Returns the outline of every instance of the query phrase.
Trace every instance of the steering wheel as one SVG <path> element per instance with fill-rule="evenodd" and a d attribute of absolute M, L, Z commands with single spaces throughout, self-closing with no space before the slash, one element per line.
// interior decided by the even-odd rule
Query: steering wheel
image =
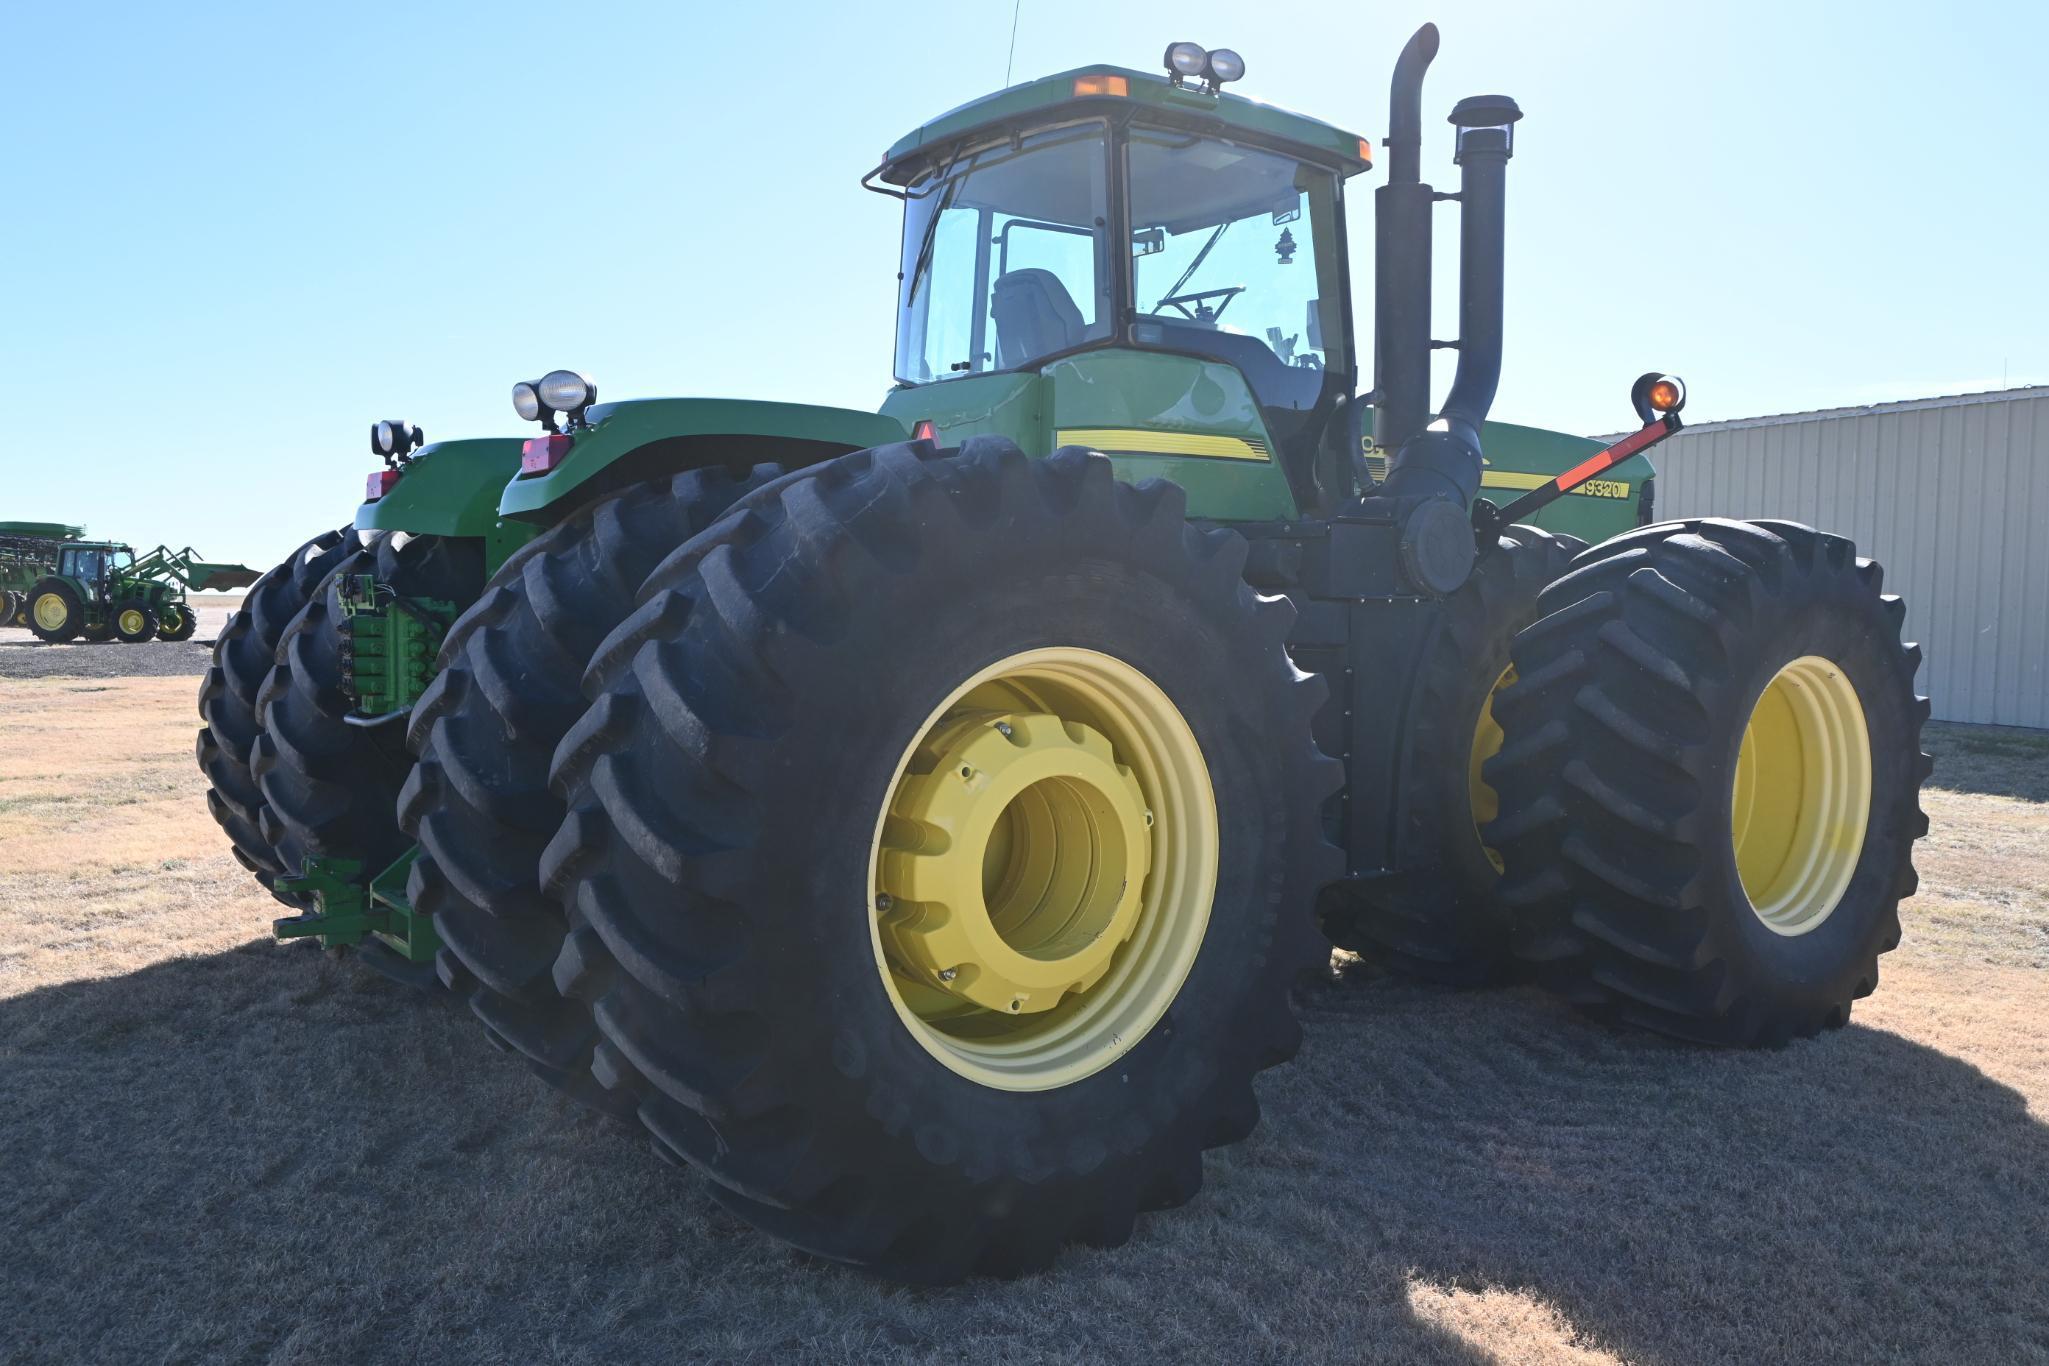
<path fill-rule="evenodd" d="M 1246 286 L 1229 286 L 1187 293 L 1164 298 L 1156 305 L 1155 312 L 1170 307 L 1179 309 L 1188 320 L 1200 323 L 1212 323 L 1218 320 L 1231 300 L 1245 291 Z M 1213 308 L 1204 302 L 1211 299 L 1221 300 Z"/>

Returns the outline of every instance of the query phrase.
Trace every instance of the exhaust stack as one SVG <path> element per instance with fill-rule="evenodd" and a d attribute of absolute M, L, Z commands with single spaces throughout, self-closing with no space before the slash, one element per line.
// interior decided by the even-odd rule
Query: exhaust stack
<path fill-rule="evenodd" d="M 1469 510 L 1479 490 L 1482 464 L 1480 431 L 1498 387 L 1502 359 L 1505 168 L 1512 153 L 1514 123 L 1522 116 L 1514 101 L 1501 95 L 1462 99 L 1449 119 L 1458 129 L 1455 163 L 1462 169 L 1459 362 L 1451 390 L 1437 420 L 1429 422 L 1432 188 L 1420 180 L 1421 84 L 1439 43 L 1436 28 L 1426 23 L 1412 38 L 1395 65 L 1386 145 L 1390 155 L 1389 182 L 1376 193 L 1376 270 L 1375 445 L 1394 452 L 1386 480 L 1370 495 L 1405 505 L 1398 514 L 1401 565 L 1413 588 L 1439 597 L 1456 590 L 1469 576 L 1476 552 Z"/>
<path fill-rule="evenodd" d="M 1397 60 L 1391 84 L 1389 123 L 1383 142 L 1389 158 L 1388 181 L 1376 190 L 1375 320 L 1376 324 L 1374 395 L 1375 444 L 1386 450 L 1397 450 L 1428 423 L 1431 361 L 1430 337 L 1433 188 L 1420 180 L 1422 83 L 1440 42 L 1436 26 L 1425 23 L 1408 42 Z"/>
<path fill-rule="evenodd" d="M 1453 385 L 1441 414 L 1446 423 L 1469 440 L 1476 454 L 1480 448 L 1478 430 L 1494 400 L 1501 371 L 1504 305 L 1505 167 L 1512 153 L 1513 125 L 1522 115 L 1514 100 L 1505 96 L 1478 96 L 1460 100 L 1449 119 L 1458 128 L 1455 162 L 1462 172 L 1459 359 Z"/>

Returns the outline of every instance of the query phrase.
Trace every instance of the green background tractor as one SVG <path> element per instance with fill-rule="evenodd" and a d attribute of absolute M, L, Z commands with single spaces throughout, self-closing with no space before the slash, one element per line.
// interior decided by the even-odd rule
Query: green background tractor
<path fill-rule="evenodd" d="M 1421 182 L 1421 86 L 1438 38 L 1426 25 L 1397 60 L 1376 214 L 1374 377 L 1363 387 L 1347 270 L 1346 184 L 1372 164 L 1363 138 L 1226 92 L 1244 69 L 1235 53 L 1175 43 L 1160 75 L 1101 65 L 1011 87 L 901 139 L 867 181 L 905 204 L 896 386 L 879 413 L 710 398 L 601 403 L 589 378 L 565 369 L 513 388 L 532 440 L 418 446 L 413 428 L 380 423 L 372 445 L 386 460 L 352 529 L 313 541 L 256 586 L 208 675 L 200 756 L 238 850 L 301 913 L 278 929 L 433 969 L 506 1046 L 579 1101 L 632 1120 L 746 1220 L 813 1253 L 918 1281 L 1041 1268 L 1067 1243 L 1119 1244 L 1138 1216 L 1193 1197 L 1205 1149 L 1243 1139 L 1259 1119 L 1253 1079 L 1299 1046 L 1289 991 L 1341 945 L 1394 969 L 1460 983 L 1532 978 L 1601 1019 L 1732 1047 L 1777 1044 L 1842 1024 L 1897 938 L 1927 768 L 1900 605 L 1847 541 L 1783 521 L 1646 524 L 1647 449 L 1679 426 L 1684 386 L 1653 371 L 1630 391 L 1640 428 L 1611 446 L 1489 421 L 1502 358 L 1503 204 L 1519 109 L 1497 96 L 1454 107 L 1458 195 Z M 1432 401 L 1431 228 L 1446 197 L 1461 216 L 1457 373 Z"/>
<path fill-rule="evenodd" d="M 220 591 L 249 586 L 258 576 L 242 565 L 200 561 L 190 547 L 175 551 L 162 545 L 138 558 L 130 546 L 116 542 L 74 540 L 57 545 L 53 564 L 29 587 L 25 609 L 26 625 L 42 640 L 55 643 L 77 639 L 139 643 L 155 638 L 176 642 L 191 639 L 197 627 L 197 614 L 185 595 L 188 589 Z"/>

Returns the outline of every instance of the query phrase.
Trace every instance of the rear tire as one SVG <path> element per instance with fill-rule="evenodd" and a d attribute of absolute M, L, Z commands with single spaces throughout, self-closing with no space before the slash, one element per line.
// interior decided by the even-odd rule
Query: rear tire
<path fill-rule="evenodd" d="M 321 586 L 329 571 L 360 544 L 352 527 L 315 536 L 257 581 L 216 639 L 209 668 L 199 693 L 199 713 L 205 724 L 197 736 L 196 759 L 209 784 L 207 800 L 211 813 L 230 839 L 236 859 L 270 890 L 283 869 L 261 827 L 262 794 L 250 766 L 261 723 L 257 702 L 264 683 L 275 664 L 278 643 L 285 630 Z M 291 898 L 279 897 L 289 905 L 298 904 Z"/>
<path fill-rule="evenodd" d="M 1283 647 L 1293 611 L 1243 583 L 1244 541 L 1188 526 L 1178 486 L 1119 484 L 1104 457 L 1071 449 L 1032 461 L 1007 442 L 982 438 L 947 459 L 916 443 L 854 453 L 755 494 L 649 577 L 641 607 L 599 652 L 593 704 L 559 747 L 556 780 L 571 808 L 542 866 L 572 922 L 555 977 L 595 1011 L 597 1078 L 629 1096 L 660 1149 L 707 1172 L 723 1202 L 759 1227 L 808 1251 L 915 1281 L 1022 1272 L 1048 1264 L 1065 1243 L 1121 1244 L 1139 1211 L 1181 1204 L 1201 1186 L 1203 1149 L 1241 1140 L 1259 1118 L 1251 1080 L 1299 1047 L 1289 988 L 1327 956 L 1313 919 L 1314 892 L 1341 867 L 1318 816 L 1340 775 L 1308 737 L 1324 682 L 1296 673 Z M 1051 653 L 1081 672 L 1070 702 L 1101 677 L 1135 678 L 1167 707 L 1067 729 L 1148 776 L 1142 796 L 1162 832 L 1116 848 L 1151 849 L 1129 959 L 1080 991 L 1075 1014 L 1006 1016 L 990 1006 L 968 1019 L 910 1004 L 875 917 L 888 916 L 892 944 L 911 931 L 875 890 L 908 834 L 893 796 L 911 784 L 950 791 L 951 760 L 930 771 L 903 767 L 952 721 L 934 721 L 976 677 Z M 1023 708 L 1012 744 L 1060 743 L 1060 682 L 1003 674 Z M 996 1080 L 981 1028 L 1071 1061 Z M 1129 1008 L 1129 1034 L 1096 1032 Z M 967 717 L 984 745 L 1003 728 Z"/>
<path fill-rule="evenodd" d="M 1489 703 L 1510 665 L 1511 641 L 1536 618 L 1539 593 L 1587 546 L 1577 539 L 1518 524 L 1503 531 L 1496 552 L 1481 560 L 1469 582 L 1444 602 L 1444 616 L 1419 662 L 1410 717 L 1412 746 L 1399 877 L 1382 886 L 1351 892 L 1341 882 L 1326 893 L 1322 920 L 1333 943 L 1409 976 L 1462 988 L 1502 981 L 1511 971 L 1508 912 L 1498 899 L 1499 855 L 1482 842 L 1478 827 L 1493 816 L 1496 794 L 1481 780 L 1477 765 L 1499 748 L 1500 728 L 1490 723 Z"/>
<path fill-rule="evenodd" d="M 396 800 L 411 766 L 400 723 L 363 727 L 348 724 L 356 704 L 343 685 L 338 581 L 342 576 L 373 572 L 399 596 L 472 602 L 482 587 L 482 550 L 479 542 L 427 536 L 404 539 L 389 535 L 338 564 L 282 635 L 275 664 L 258 700 L 264 725 L 251 764 L 265 801 L 261 827 L 286 875 L 296 874 L 310 857 L 360 860 L 366 877 L 374 877 L 404 853 L 409 843 L 397 825 Z"/>
<path fill-rule="evenodd" d="M 596 1033 L 587 1008 L 560 995 L 551 974 L 567 928 L 562 913 L 540 888 L 540 856 L 566 811 L 548 783 L 556 745 L 589 705 L 581 689 L 586 669 L 601 641 L 634 610 L 640 585 L 663 558 L 701 531 L 742 494 L 780 472 L 764 465 L 740 478 L 718 468 L 695 470 L 621 491 L 583 509 L 507 559 L 475 605 L 453 625 L 441 652 L 441 670 L 413 710 L 409 740 L 418 761 L 398 800 L 399 825 L 422 846 L 408 889 L 414 909 L 432 914 L 444 946 L 441 979 L 462 995 L 500 1043 L 518 1052 L 538 1075 L 587 1105 L 615 1109 L 621 1097 L 598 1086 L 588 1071 Z"/>
<path fill-rule="evenodd" d="M 85 612 L 77 593 L 63 580 L 49 578 L 38 582 L 28 593 L 28 628 L 40 639 L 48 643 L 64 643 L 77 637 L 85 630 Z"/>
<path fill-rule="evenodd" d="M 1518 914 L 1514 947 L 1542 983 L 1596 1014 L 1695 1041 L 1736 1046 L 1772 1045 L 1846 1023 L 1853 1000 L 1875 989 L 1879 957 L 1899 942 L 1898 902 L 1916 889 L 1911 844 L 1928 830 L 1917 797 L 1932 764 L 1917 744 L 1929 704 L 1912 690 L 1921 651 L 1900 641 L 1904 604 L 1881 591 L 1882 571 L 1845 539 L 1789 523 L 1701 519 L 1642 528 L 1587 551 L 1539 600 L 1543 617 L 1515 640 L 1517 682 L 1496 699 L 1507 741 L 1486 773 L 1501 795 L 1501 815 L 1484 833 L 1508 863 L 1501 896 Z"/>

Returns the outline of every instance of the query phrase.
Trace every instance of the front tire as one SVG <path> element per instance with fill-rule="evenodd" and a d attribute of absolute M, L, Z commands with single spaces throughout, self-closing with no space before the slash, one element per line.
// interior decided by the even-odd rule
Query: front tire
<path fill-rule="evenodd" d="M 145 643 L 156 637 L 158 630 L 158 618 L 148 604 L 138 599 L 128 599 L 114 606 L 111 622 L 116 640 L 126 644 Z"/>
<path fill-rule="evenodd" d="M 1484 832 L 1507 860 L 1502 896 L 1517 912 L 1516 950 L 1542 983 L 1598 1014 L 1695 1041 L 1741 1046 L 1777 1044 L 1847 1022 L 1853 1000 L 1875 989 L 1879 957 L 1899 942 L 1898 902 L 1916 889 L 1911 844 L 1928 829 L 1917 798 L 1931 763 L 1918 747 L 1929 704 L 1912 690 L 1920 650 L 1899 640 L 1905 607 L 1848 540 L 1789 523 L 1701 519 L 1643 528 L 1589 550 L 1539 600 L 1543 617 L 1514 642 L 1518 681 L 1495 704 L 1507 739 L 1486 774 L 1500 792 L 1501 816 Z"/>
<path fill-rule="evenodd" d="M 595 1011 L 598 1079 L 627 1094 L 660 1147 L 710 1174 L 723 1201 L 757 1226 L 819 1255 L 922 1281 L 1043 1267 L 1065 1243 L 1121 1244 L 1138 1211 L 1181 1204 L 1200 1187 L 1202 1150 L 1242 1139 L 1258 1122 L 1252 1077 L 1297 1051 L 1289 987 L 1325 957 L 1311 904 L 1341 863 L 1322 835 L 1318 809 L 1340 776 L 1308 736 L 1325 685 L 1295 672 L 1283 647 L 1292 611 L 1242 582 L 1243 541 L 1188 526 L 1178 486 L 1119 484 L 1103 457 L 1071 449 L 1031 461 L 1010 443 L 983 438 L 947 459 L 916 443 L 854 453 L 755 495 L 650 577 L 639 610 L 598 655 L 595 702 L 560 747 L 556 778 L 571 808 L 543 866 L 572 923 L 556 980 Z M 994 807 L 1037 763 L 1055 776 Z"/>
<path fill-rule="evenodd" d="M 158 638 L 166 642 L 179 643 L 189 640 L 195 634 L 197 625 L 196 609 L 188 602 L 171 602 L 164 604 L 159 613 Z"/>

